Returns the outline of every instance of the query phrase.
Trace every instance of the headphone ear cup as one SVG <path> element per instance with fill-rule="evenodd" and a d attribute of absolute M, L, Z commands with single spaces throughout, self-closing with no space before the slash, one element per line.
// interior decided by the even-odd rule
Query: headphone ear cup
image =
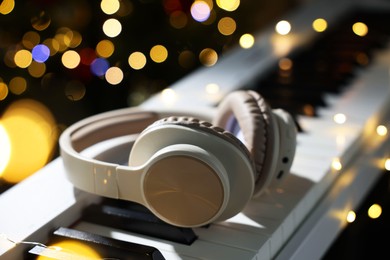
<path fill-rule="evenodd" d="M 231 93 L 220 103 L 216 117 L 214 119 L 213 124 L 226 129 L 239 138 L 245 145 L 248 149 L 255 166 L 255 195 L 262 193 L 265 188 L 269 185 L 275 174 L 278 155 L 279 142 L 278 125 L 272 113 L 271 109 L 261 95 L 253 91 L 236 91 Z"/>
<path fill-rule="evenodd" d="M 169 223 L 180 226 L 201 226 L 215 221 L 224 220 L 240 212 L 253 195 L 254 179 L 254 167 L 249 157 L 249 152 L 242 143 L 229 133 L 227 133 L 221 128 L 213 127 L 210 123 L 191 118 L 181 117 L 171 117 L 157 121 L 145 129 L 137 139 L 129 156 L 129 166 L 136 167 L 142 167 L 149 162 L 149 158 L 154 158 L 157 153 L 159 157 L 166 159 L 164 154 L 168 151 L 167 147 L 196 147 L 195 151 L 200 149 L 202 154 L 207 154 L 209 158 L 205 158 L 201 156 L 192 155 L 192 151 L 185 150 L 176 152 L 177 155 L 181 154 L 187 158 L 197 160 L 215 170 L 215 175 L 221 177 L 220 185 L 225 185 L 223 197 L 225 201 L 221 207 L 215 215 L 206 220 L 202 218 L 199 222 L 191 218 L 191 224 L 186 221 L 190 218 L 185 214 L 191 210 L 191 201 L 185 202 L 183 194 L 177 193 L 180 199 L 173 199 L 176 206 L 171 209 L 179 212 L 176 213 L 170 213 L 168 217 L 162 217 L 162 219 Z M 186 165 L 185 161 L 180 158 L 181 162 L 176 165 L 174 160 L 170 161 L 169 171 L 174 171 L 185 174 Z M 202 183 L 200 189 L 207 187 L 211 183 Z M 178 220 L 176 216 L 186 216 Z M 204 197 L 201 199 L 206 202 L 207 198 Z M 170 202 L 165 201 L 164 204 L 170 204 Z M 189 179 L 189 185 L 191 185 L 191 180 Z M 149 173 L 146 173 L 146 179 Z M 152 204 L 148 206 L 153 208 Z"/>

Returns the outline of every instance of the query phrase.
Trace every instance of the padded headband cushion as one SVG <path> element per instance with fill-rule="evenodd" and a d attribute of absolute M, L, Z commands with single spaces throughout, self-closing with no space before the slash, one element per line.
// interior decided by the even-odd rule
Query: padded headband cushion
<path fill-rule="evenodd" d="M 220 127 L 215 126 L 207 121 L 202 121 L 196 118 L 188 117 L 177 117 L 174 116 L 170 117 L 164 118 L 155 122 L 148 127 L 153 127 L 162 125 L 167 124 L 175 124 L 185 126 L 212 134 L 219 137 L 232 144 L 242 151 L 244 155 L 248 158 L 249 161 L 253 161 L 251 159 L 250 153 L 245 145 L 241 142 L 231 133 Z"/>
<path fill-rule="evenodd" d="M 262 186 L 268 182 L 269 176 L 274 167 L 272 157 L 274 153 L 275 131 L 275 124 L 271 109 L 263 98 L 257 92 L 251 91 L 236 91 L 226 96 L 219 106 L 217 114 L 214 119 L 213 124 L 233 133 L 238 134 L 237 128 L 242 131 L 243 141 L 250 153 L 255 165 L 256 173 L 255 179 L 257 185 Z"/>

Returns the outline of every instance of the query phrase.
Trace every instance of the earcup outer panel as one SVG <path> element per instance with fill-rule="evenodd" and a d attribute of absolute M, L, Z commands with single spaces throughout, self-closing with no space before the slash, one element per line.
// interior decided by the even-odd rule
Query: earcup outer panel
<path fill-rule="evenodd" d="M 204 126 L 207 131 L 201 129 L 202 127 L 194 129 L 188 124 L 176 121 L 172 122 L 165 122 L 160 120 L 143 131 L 135 143 L 129 157 L 129 166 L 138 166 L 143 164 L 156 152 L 164 147 L 175 144 L 183 143 L 198 146 L 214 155 L 221 163 L 225 168 L 228 175 L 230 186 L 230 196 L 226 208 L 217 220 L 224 220 L 231 217 L 240 212 L 253 195 L 254 181 L 253 165 L 245 153 L 235 145 L 218 136 L 222 133 L 213 133 L 209 128 Z"/>

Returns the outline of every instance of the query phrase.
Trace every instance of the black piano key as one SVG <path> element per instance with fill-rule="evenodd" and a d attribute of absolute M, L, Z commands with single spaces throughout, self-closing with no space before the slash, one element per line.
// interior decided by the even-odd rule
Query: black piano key
<path fill-rule="evenodd" d="M 64 259 L 75 254 L 83 256 L 83 252 L 77 251 L 76 253 L 74 248 L 55 248 L 56 243 L 64 241 L 80 243 L 90 248 L 102 259 L 124 259 L 122 260 L 138 259 L 142 260 L 151 259 L 159 260 L 164 258 L 160 251 L 153 247 L 129 242 L 123 241 L 86 232 L 62 227 L 53 232 L 53 234 L 50 239 L 50 244 L 47 248 L 53 248 L 58 251 L 58 255 L 66 258 L 56 258 L 59 259 Z M 40 255 L 45 248 L 39 245 L 37 245 L 29 251 L 30 256 L 26 257 L 32 259 L 34 255 Z M 88 257 L 88 255 L 84 255 L 84 257 Z M 74 258 L 78 260 L 82 258 Z"/>
<path fill-rule="evenodd" d="M 84 221 L 123 230 L 145 235 L 170 241 L 188 245 L 190 245 L 198 238 L 191 228 L 183 228 L 174 226 L 166 223 L 160 220 L 147 209 L 141 205 L 135 203 L 124 201 L 105 199 L 103 203 L 91 205 L 84 209 L 81 220 Z"/>

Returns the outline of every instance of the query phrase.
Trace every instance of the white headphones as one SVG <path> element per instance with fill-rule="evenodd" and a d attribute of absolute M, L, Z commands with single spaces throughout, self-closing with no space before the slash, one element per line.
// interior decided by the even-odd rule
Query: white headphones
<path fill-rule="evenodd" d="M 280 179 L 284 174 L 289 172 L 295 153 L 297 130 L 291 116 L 281 109 L 272 110 L 258 93 L 251 91 L 237 91 L 231 93 L 221 102 L 211 123 L 193 117 L 175 116 L 167 117 L 162 113 L 131 108 L 112 111 L 90 117 L 76 123 L 65 130 L 60 137 L 59 144 L 68 179 L 79 189 L 102 196 L 136 202 L 145 206 L 162 220 L 173 225 L 184 227 L 193 227 L 205 225 L 215 221 L 225 220 L 240 212 L 252 197 L 261 194 L 273 179 Z M 124 141 L 107 150 L 94 159 L 81 154 L 83 150 L 105 140 L 120 140 L 120 136 L 125 136 Z M 128 166 L 103 160 L 108 157 L 123 156 L 120 152 L 125 145 L 130 152 Z"/>

